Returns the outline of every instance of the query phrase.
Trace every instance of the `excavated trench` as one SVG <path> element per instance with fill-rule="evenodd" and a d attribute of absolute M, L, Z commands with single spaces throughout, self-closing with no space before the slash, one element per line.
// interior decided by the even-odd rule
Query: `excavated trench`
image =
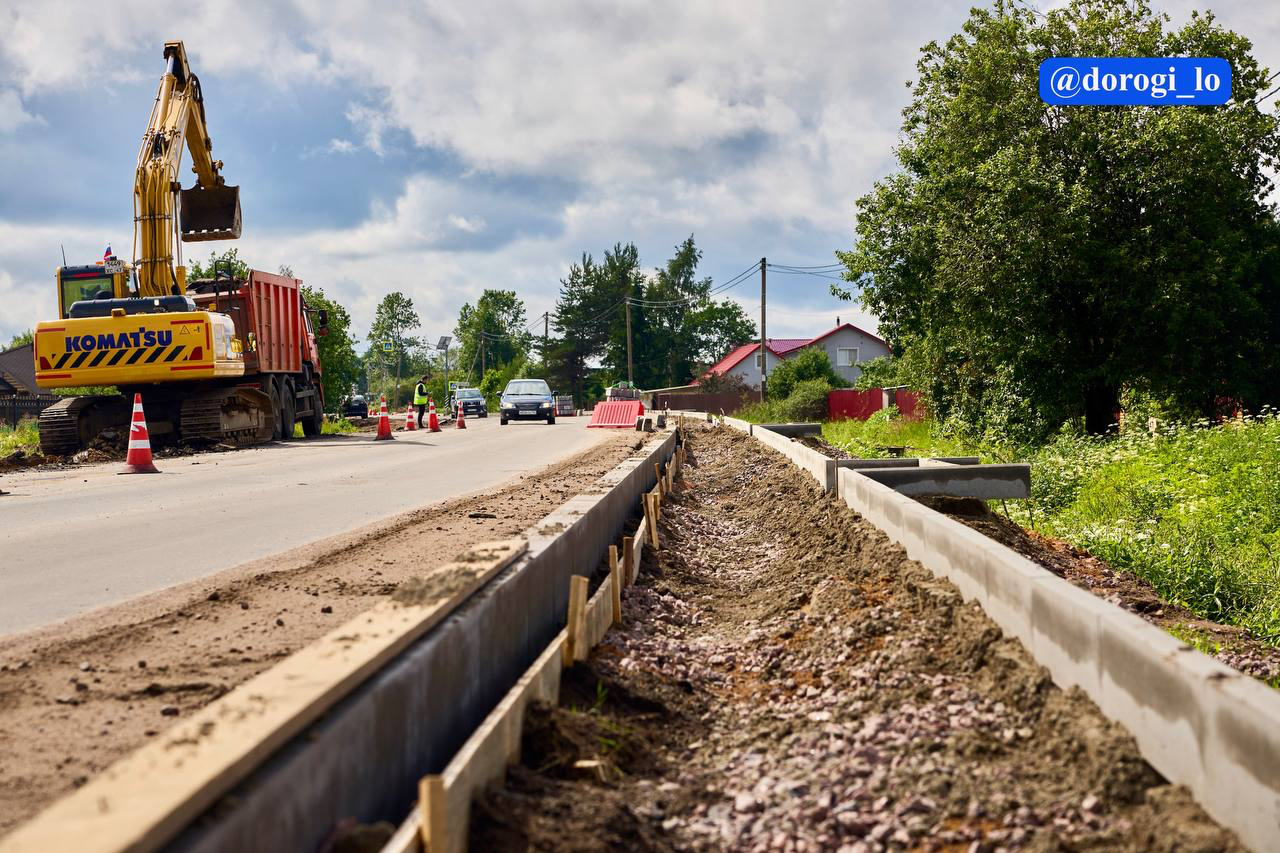
<path fill-rule="evenodd" d="M 1169 785 L 1141 758 L 1132 739 L 1077 690 L 1061 691 L 1032 659 L 947 582 L 935 578 L 868 523 L 779 456 L 733 430 L 693 430 L 683 481 L 663 510 L 661 552 L 646 551 L 639 584 L 625 591 L 623 618 L 586 662 L 565 672 L 559 706 L 535 705 L 527 712 L 521 763 L 509 771 L 504 788 L 485 794 L 473 808 L 471 849 L 637 850 L 1240 850 L 1236 837 L 1212 822 L 1181 788 Z"/>

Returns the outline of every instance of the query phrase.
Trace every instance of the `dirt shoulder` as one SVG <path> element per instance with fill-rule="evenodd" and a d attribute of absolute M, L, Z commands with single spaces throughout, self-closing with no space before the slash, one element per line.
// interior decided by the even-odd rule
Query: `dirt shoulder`
<path fill-rule="evenodd" d="M 32 632 L 0 640 L 0 833 L 5 832 L 179 720 L 360 612 L 410 578 L 424 576 L 478 542 L 518 535 L 614 467 L 638 448 L 636 435 L 619 433 L 602 444 L 493 492 L 459 499 L 393 517 L 370 526 Z"/>
<path fill-rule="evenodd" d="M 1169 785 L 1142 759 L 1130 735 L 1106 719 L 1079 690 L 1058 690 L 1044 670 L 947 581 L 937 580 L 876 529 L 782 458 L 737 432 L 694 431 L 685 481 L 662 513 L 662 552 L 647 552 L 639 584 L 625 591 L 623 618 L 588 660 L 565 673 L 559 706 L 534 706 L 527 714 L 521 764 L 509 772 L 505 789 L 486 794 L 473 809 L 471 848 L 553 850 L 1098 850 L 1240 850 L 1235 837 L 1209 820 L 1184 789 Z"/>

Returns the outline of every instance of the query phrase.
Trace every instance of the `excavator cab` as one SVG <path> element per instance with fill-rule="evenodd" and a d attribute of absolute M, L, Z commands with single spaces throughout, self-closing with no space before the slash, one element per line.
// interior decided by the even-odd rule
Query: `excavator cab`
<path fill-rule="evenodd" d="M 221 185 L 205 188 L 198 185 L 180 191 L 180 211 L 181 239 L 185 242 L 194 242 L 235 239 L 240 237 L 242 225 L 239 186 Z"/>

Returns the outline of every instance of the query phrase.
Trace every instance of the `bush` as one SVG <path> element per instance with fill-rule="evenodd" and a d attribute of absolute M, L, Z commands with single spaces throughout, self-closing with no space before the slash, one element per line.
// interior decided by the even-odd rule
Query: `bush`
<path fill-rule="evenodd" d="M 877 388 L 895 387 L 906 383 L 902 381 L 899 361 L 890 356 L 881 356 L 859 364 L 861 372 L 853 387 L 858 390 L 866 390 Z"/>
<path fill-rule="evenodd" d="M 831 387 L 825 379 L 812 379 L 799 382 L 783 403 L 788 422 L 799 422 L 822 421 L 826 419 L 828 395 Z"/>
<path fill-rule="evenodd" d="M 817 347 L 806 347 L 793 357 L 780 363 L 769 376 L 767 384 L 769 398 L 775 400 L 784 400 L 790 396 L 799 383 L 810 380 L 822 380 L 831 388 L 845 388 L 849 384 L 837 374 L 831 364 L 825 350 Z"/>

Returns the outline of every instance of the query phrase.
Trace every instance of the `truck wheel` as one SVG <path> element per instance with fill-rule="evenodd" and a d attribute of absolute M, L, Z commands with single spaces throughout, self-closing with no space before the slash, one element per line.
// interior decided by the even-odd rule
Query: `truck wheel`
<path fill-rule="evenodd" d="M 281 440 L 282 436 L 282 424 L 280 414 L 282 410 L 280 390 L 279 386 L 274 378 L 270 378 L 266 383 L 267 386 L 266 391 L 270 399 L 272 411 L 274 415 L 273 440 Z"/>
<path fill-rule="evenodd" d="M 302 420 L 304 435 L 309 438 L 313 438 L 321 435 L 324 418 L 324 414 L 321 410 L 317 388 L 317 396 L 312 398 L 312 406 L 313 414 L 309 416 L 305 416 Z"/>
<path fill-rule="evenodd" d="M 286 379 L 281 382 L 280 392 L 280 415 L 279 415 L 281 435 L 282 440 L 291 440 L 294 436 L 296 401 L 294 387 L 291 379 Z"/>

